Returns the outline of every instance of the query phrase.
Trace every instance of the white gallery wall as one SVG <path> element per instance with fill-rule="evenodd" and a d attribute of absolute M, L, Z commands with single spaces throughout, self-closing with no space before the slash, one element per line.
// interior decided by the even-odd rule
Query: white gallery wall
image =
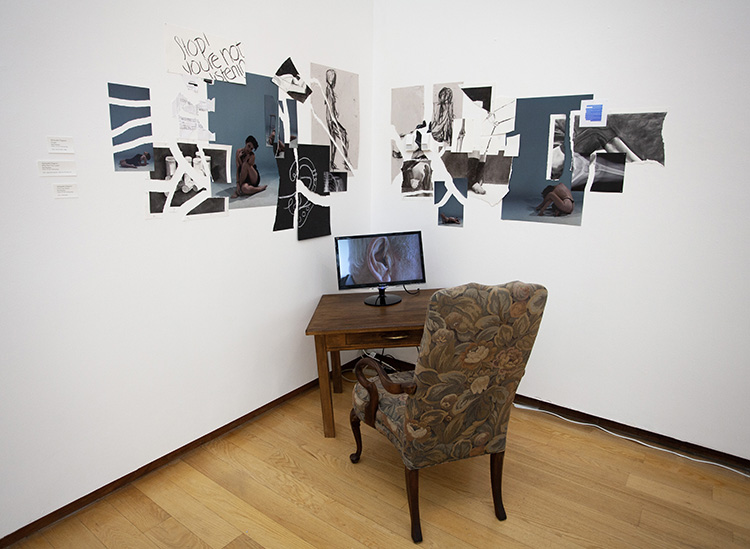
<path fill-rule="evenodd" d="M 309 75 L 312 62 L 359 74 L 361 112 L 371 113 L 372 3 L 335 1 L 271 3 L 251 2 L 148 2 L 136 0 L 125 5 L 89 1 L 41 2 L 4 6 L 0 37 L 3 84 L 0 120 L 5 158 L 2 180 L 4 213 L 0 218 L 0 341 L 0 538 L 317 378 L 313 339 L 303 334 L 320 294 L 336 290 L 332 237 L 298 241 L 296 230 L 272 232 L 275 207 L 230 210 L 229 216 L 185 220 L 177 216 L 146 220 L 146 173 L 113 173 L 107 86 L 109 82 L 150 88 L 154 139 L 176 139 L 172 105 L 181 79 L 165 71 L 164 23 L 242 42 L 249 72 L 269 76 L 290 56 L 303 76 Z M 369 116 L 362 118 L 359 169 L 346 192 L 329 197 L 332 231 L 343 234 L 368 230 L 371 133 Z M 54 158 L 47 151 L 47 136 L 72 136 L 78 176 L 67 178 L 39 177 L 36 161 Z M 53 183 L 76 183 L 78 198 L 55 199 Z M 310 138 L 310 113 L 300 117 L 300 142 Z"/>
<path fill-rule="evenodd" d="M 750 86 L 750 4 L 741 0 L 716 2 L 634 1 L 614 3 L 473 1 L 459 6 L 451 1 L 376 2 L 374 82 L 386 89 L 374 95 L 373 230 L 419 227 L 424 231 L 429 286 L 440 287 L 471 281 L 497 283 L 517 279 L 546 284 L 550 302 L 519 393 L 535 398 L 750 459 L 750 398 L 750 362 L 743 344 L 750 332 L 750 290 L 746 281 L 750 268 L 747 156 L 744 137 L 750 122 L 747 90 Z M 431 95 L 433 84 L 454 82 L 493 86 L 493 93 L 516 98 L 586 94 L 606 100 L 612 112 L 667 112 L 664 129 L 666 164 L 627 165 L 623 194 L 586 193 L 581 227 L 501 220 L 499 207 L 491 208 L 469 192 L 464 228 L 437 225 L 437 213 L 431 199 L 401 199 L 399 184 L 390 184 L 390 89 L 424 84 Z M 424 118 L 430 121 L 430 104 Z"/>

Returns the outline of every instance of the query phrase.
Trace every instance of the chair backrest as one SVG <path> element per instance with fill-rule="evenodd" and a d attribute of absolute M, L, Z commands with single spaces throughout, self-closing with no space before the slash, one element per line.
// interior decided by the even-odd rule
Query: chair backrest
<path fill-rule="evenodd" d="M 515 281 L 503 285 L 489 286 L 473 283 L 438 291 L 431 298 L 415 374 L 417 390 L 406 402 L 403 458 L 409 468 L 416 469 L 439 463 L 485 454 L 504 451 L 510 411 L 517 387 L 522 377 L 538 331 L 547 299 L 547 290 L 543 286 Z"/>

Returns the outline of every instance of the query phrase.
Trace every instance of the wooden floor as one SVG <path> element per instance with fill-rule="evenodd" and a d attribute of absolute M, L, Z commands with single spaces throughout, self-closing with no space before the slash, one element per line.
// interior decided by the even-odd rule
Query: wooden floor
<path fill-rule="evenodd" d="M 386 438 L 363 425 L 364 452 L 360 464 L 349 463 L 353 442 L 348 423 L 351 386 L 345 386 L 345 394 L 334 394 L 337 439 L 323 438 L 318 389 L 306 393 L 17 544 L 14 548 L 256 548 L 261 547 L 382 548 L 411 547 L 402 462 Z M 591 427 L 578 426 L 539 412 L 515 409 L 511 418 L 503 481 L 504 501 L 509 520 L 501 523 L 494 518 L 489 482 L 489 457 L 485 456 L 422 470 L 419 480 L 424 547 L 457 548 L 537 548 L 596 547 L 601 548 L 750 547 L 750 479 L 712 465 L 697 463 L 608 435 Z"/>

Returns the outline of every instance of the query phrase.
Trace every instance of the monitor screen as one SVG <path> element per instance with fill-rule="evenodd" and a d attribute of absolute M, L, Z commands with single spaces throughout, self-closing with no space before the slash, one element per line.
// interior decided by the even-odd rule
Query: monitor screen
<path fill-rule="evenodd" d="M 335 243 L 338 283 L 339 289 L 363 288 L 425 283 L 424 260 L 421 233 L 420 231 L 401 232 L 335 237 Z"/>

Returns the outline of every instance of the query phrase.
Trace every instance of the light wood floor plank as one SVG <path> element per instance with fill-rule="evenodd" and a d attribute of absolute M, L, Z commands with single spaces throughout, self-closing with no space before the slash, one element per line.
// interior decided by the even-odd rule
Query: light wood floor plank
<path fill-rule="evenodd" d="M 299 462 L 309 456 L 295 445 L 286 446 L 280 443 L 280 449 L 265 461 L 255 458 L 251 448 L 245 449 L 238 447 L 239 452 L 235 452 L 236 457 L 242 460 L 245 468 L 256 472 L 258 482 L 267 482 L 270 478 L 275 486 L 281 486 L 281 494 L 297 506 L 298 512 L 307 513 L 319 518 L 322 522 L 338 530 L 341 534 L 350 536 L 360 544 L 367 546 L 400 541 L 391 530 L 384 528 L 374 521 L 368 512 L 369 506 L 352 506 L 350 501 L 342 500 L 343 486 L 338 478 L 338 489 L 327 495 L 324 483 L 326 477 L 330 475 L 330 470 L 314 472 L 313 462 L 307 461 L 303 467 Z M 408 518 L 402 514 L 397 515 L 408 526 Z M 380 506 L 376 515 L 386 511 Z M 400 498 L 399 505 L 404 505 L 406 501 Z M 456 540 L 453 546 L 460 547 L 460 543 Z M 359 525 L 356 529 L 351 528 L 353 524 Z M 341 538 L 346 543 L 346 538 Z"/>
<path fill-rule="evenodd" d="M 187 463 L 214 481 L 226 488 L 236 496 L 259 509 L 283 527 L 313 546 L 344 547 L 348 544 L 355 547 L 359 544 L 351 538 L 342 534 L 336 529 L 321 520 L 307 509 L 303 499 L 296 494 L 290 499 L 290 487 L 279 485 L 268 486 L 272 479 L 258 479 L 255 473 L 245 466 L 246 461 L 240 456 L 234 455 L 240 453 L 235 445 L 217 441 L 193 453 L 186 458 Z"/>
<path fill-rule="evenodd" d="M 688 491 L 666 485 L 656 481 L 642 478 L 636 475 L 631 475 L 627 486 L 645 497 L 648 496 L 668 507 L 676 507 L 701 516 L 716 520 L 717 524 L 726 523 L 733 525 L 746 527 L 750 518 L 750 507 L 738 508 L 716 502 L 710 497 L 699 497 Z"/>
<path fill-rule="evenodd" d="M 84 525 L 79 518 L 85 511 L 84 510 L 73 516 L 63 519 L 42 532 L 45 539 L 56 549 L 79 549 L 83 547 L 90 549 L 105 549 L 106 546 Z"/>
<path fill-rule="evenodd" d="M 158 546 L 163 549 L 169 549 L 178 547 L 186 549 L 210 549 L 209 545 L 175 519 L 171 517 L 148 530 L 145 535 Z"/>
<path fill-rule="evenodd" d="M 315 484 L 319 491 L 327 497 L 341 503 L 346 510 L 346 515 L 356 513 L 355 520 L 347 520 L 347 516 L 342 516 L 344 522 L 337 521 L 344 529 L 351 530 L 351 524 L 358 523 L 357 539 L 366 545 L 375 546 L 386 543 L 390 545 L 403 541 L 403 536 L 394 533 L 393 528 L 398 525 L 408 531 L 409 527 L 408 515 L 405 511 L 406 502 L 405 487 L 403 477 L 403 466 L 398 470 L 402 486 L 389 485 L 385 490 L 382 482 L 375 482 L 358 472 L 361 464 L 354 465 L 349 461 L 348 454 L 328 455 L 324 446 L 341 446 L 330 439 L 323 439 L 331 442 L 320 445 L 314 443 L 298 448 L 289 442 L 289 448 L 297 448 L 293 458 L 300 470 L 315 478 Z M 278 439 L 283 436 L 257 425 L 253 431 Z M 333 467 L 341 473 L 333 477 L 329 474 Z M 253 451 L 249 440 L 245 445 L 247 451 Z M 460 542 L 456 539 L 453 546 L 460 546 Z M 423 522 L 430 522 L 423 516 Z M 237 444 L 244 444 L 238 440 Z M 285 441 L 282 446 L 287 447 Z"/>
<path fill-rule="evenodd" d="M 151 474 L 135 483 L 137 488 L 211 547 L 216 549 L 220 549 L 239 536 L 242 532 L 214 513 L 202 502 L 194 498 L 170 481 L 170 469 L 174 467 L 175 462 L 163 468 L 156 474 Z"/>
<path fill-rule="evenodd" d="M 732 547 L 734 541 L 732 532 L 702 520 L 696 520 L 694 516 L 685 515 L 681 517 L 662 506 L 653 506 L 647 505 L 644 511 L 640 526 L 642 530 L 650 533 L 655 537 L 665 540 L 678 547 L 690 547 L 718 549 Z"/>
<path fill-rule="evenodd" d="M 347 416 L 351 405 L 351 385 L 345 385 L 345 394 L 333 394 L 337 438 L 323 438 L 318 390 L 309 391 L 160 469 L 16 545 L 13 549 L 44 549 L 133 547 L 238 549 L 268 547 L 334 548 L 411 548 L 403 466 L 398 454 L 384 436 L 363 424 L 363 456 L 357 465 L 348 460 L 355 447 Z M 733 472 L 682 458 L 612 436 L 592 427 L 572 424 L 555 417 L 528 410 L 512 410 L 503 478 L 503 497 L 509 520 L 501 522 L 494 517 L 489 478 L 489 458 L 485 456 L 429 468 L 420 471 L 420 502 L 425 548 L 477 548 L 481 547 L 574 549 L 582 547 L 669 549 L 676 547 L 750 547 L 750 479 Z"/>
<path fill-rule="evenodd" d="M 246 535 L 241 535 L 230 543 L 223 549 L 265 549 L 264 546 L 258 543 Z M 275 547 L 277 546 L 271 545 L 267 547 Z M 283 544 L 277 547 L 285 547 Z"/>
<path fill-rule="evenodd" d="M 170 518 L 170 515 L 156 504 L 133 485 L 129 485 L 112 494 L 107 501 L 142 532 L 146 532 Z"/>
<path fill-rule="evenodd" d="M 128 547 L 148 549 L 157 549 L 156 545 L 152 542 L 106 500 L 100 500 L 82 511 L 79 516 L 80 521 L 94 534 L 103 545 L 109 549 L 118 549 L 124 547 Z"/>
<path fill-rule="evenodd" d="M 710 498 L 716 487 L 724 485 L 722 479 L 726 478 L 730 483 L 734 484 L 737 478 L 737 474 L 715 466 L 697 463 L 676 455 L 655 450 L 649 450 L 643 463 L 637 465 L 631 468 L 630 473 L 682 491 L 690 492 L 700 498 Z"/>
<path fill-rule="evenodd" d="M 743 509 L 750 509 L 750 491 L 741 489 L 743 487 L 730 485 L 716 485 L 713 491 L 713 497 L 714 501 L 737 508 Z"/>
<path fill-rule="evenodd" d="M 202 501 L 207 507 L 240 531 L 249 534 L 251 538 L 261 544 L 271 547 L 290 547 L 311 548 L 312 546 L 294 535 L 266 515 L 262 511 L 239 498 L 186 463 L 182 462 L 169 469 L 167 478 L 196 499 Z"/>
<path fill-rule="evenodd" d="M 736 547 L 741 547 L 746 548 L 750 547 L 750 532 L 746 529 L 739 532 L 734 532 L 733 541 Z"/>

